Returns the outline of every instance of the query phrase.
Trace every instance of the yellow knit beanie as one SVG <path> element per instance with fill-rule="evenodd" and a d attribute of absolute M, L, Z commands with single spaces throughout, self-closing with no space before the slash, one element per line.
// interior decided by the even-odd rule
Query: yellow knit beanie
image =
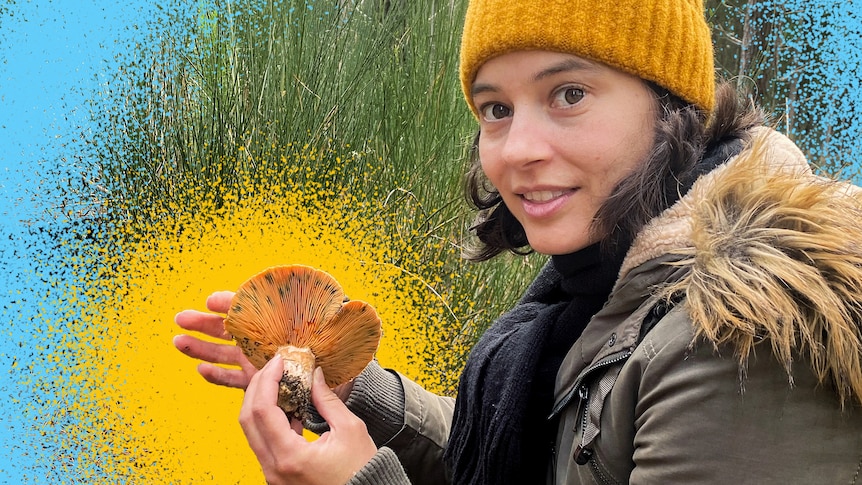
<path fill-rule="evenodd" d="M 461 46 L 460 73 L 462 88 L 468 103 L 475 113 L 469 91 L 480 66 L 492 57 L 517 50 L 542 50 L 569 53 L 606 64 L 660 85 L 681 98 L 709 112 L 713 110 L 715 78 L 711 35 L 704 17 L 703 0 L 470 0 L 467 10 Z"/>

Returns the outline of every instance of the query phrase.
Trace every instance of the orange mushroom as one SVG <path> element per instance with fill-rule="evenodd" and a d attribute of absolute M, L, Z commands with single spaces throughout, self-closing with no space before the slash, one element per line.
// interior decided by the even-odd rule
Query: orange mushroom
<path fill-rule="evenodd" d="M 361 373 L 374 356 L 381 336 L 381 322 L 373 307 L 362 301 L 346 301 L 343 290 L 332 276 L 325 272 L 303 265 L 269 267 L 243 283 L 236 292 L 224 322 L 225 328 L 252 364 L 259 369 L 277 353 L 285 360 L 284 372 L 279 387 L 278 404 L 290 418 L 305 419 L 309 403 L 312 371 L 317 365 L 323 369 L 327 384 L 332 388 L 351 380 Z"/>

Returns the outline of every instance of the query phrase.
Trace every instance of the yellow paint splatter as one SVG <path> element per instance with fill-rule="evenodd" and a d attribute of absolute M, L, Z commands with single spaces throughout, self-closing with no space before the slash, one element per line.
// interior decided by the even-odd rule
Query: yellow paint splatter
<path fill-rule="evenodd" d="M 235 289 L 246 279 L 271 265 L 300 263 L 325 270 L 336 278 L 350 298 L 367 301 L 376 308 L 383 322 L 383 338 L 377 357 L 383 366 L 396 368 L 434 390 L 445 391 L 441 382 L 451 382 L 453 376 L 438 375 L 444 367 L 429 367 L 437 348 L 452 340 L 440 333 L 443 328 L 460 328 L 451 305 L 439 290 L 439 280 L 431 281 L 416 272 L 414 240 L 439 245 L 438 251 L 446 251 L 447 242 L 402 238 L 393 217 L 410 217 L 381 203 L 364 201 L 352 194 L 350 188 L 317 181 L 312 166 L 295 163 L 288 174 L 257 166 L 254 179 L 246 177 L 223 189 L 219 201 L 207 196 L 195 196 L 198 189 L 176 181 L 175 194 L 193 194 L 191 202 L 164 204 L 116 227 L 118 253 L 101 255 L 112 261 L 116 272 L 83 300 L 100 302 L 68 344 L 80 348 L 80 365 L 92 371 L 73 377 L 81 393 L 69 407 L 69 440 L 87 443 L 72 460 L 83 480 L 129 483 L 264 483 L 259 467 L 245 440 L 237 421 L 243 392 L 209 385 L 195 372 L 195 363 L 174 349 L 171 338 L 181 330 L 172 323 L 176 312 L 188 308 L 203 309 L 205 297 L 216 290 Z M 355 162 L 354 155 L 316 153 L 306 148 L 303 156 L 329 157 L 338 164 Z M 263 191 L 259 180 L 273 180 Z M 471 308 L 470 302 L 461 301 L 458 308 Z"/>

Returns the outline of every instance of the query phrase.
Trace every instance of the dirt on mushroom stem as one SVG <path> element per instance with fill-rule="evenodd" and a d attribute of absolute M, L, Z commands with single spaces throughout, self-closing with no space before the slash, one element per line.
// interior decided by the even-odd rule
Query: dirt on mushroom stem
<path fill-rule="evenodd" d="M 289 419 L 298 419 L 303 421 L 307 418 L 310 402 L 311 384 L 315 362 L 315 358 L 312 352 L 307 348 L 302 348 L 288 345 L 279 348 L 276 354 L 282 357 L 284 364 L 284 369 L 282 377 L 279 383 L 279 388 L 277 404 L 285 413 Z"/>

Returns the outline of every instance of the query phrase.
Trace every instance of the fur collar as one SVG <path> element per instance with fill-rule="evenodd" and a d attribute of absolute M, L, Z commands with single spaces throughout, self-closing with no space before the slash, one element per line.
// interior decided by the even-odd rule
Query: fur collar
<path fill-rule="evenodd" d="M 694 326 L 695 340 L 705 339 L 715 345 L 731 345 L 743 369 L 756 344 L 769 345 L 774 356 L 784 367 L 791 383 L 793 358 L 804 357 L 822 384 L 832 382 L 843 405 L 852 400 L 862 404 L 862 216 L 862 189 L 813 175 L 802 153 L 789 139 L 771 129 L 753 129 L 750 144 L 742 153 L 697 180 L 690 192 L 641 231 L 622 265 L 621 278 L 640 264 L 667 253 L 681 257 L 676 265 L 689 268 L 684 278 L 661 291 L 665 295 L 683 294 Z"/>

